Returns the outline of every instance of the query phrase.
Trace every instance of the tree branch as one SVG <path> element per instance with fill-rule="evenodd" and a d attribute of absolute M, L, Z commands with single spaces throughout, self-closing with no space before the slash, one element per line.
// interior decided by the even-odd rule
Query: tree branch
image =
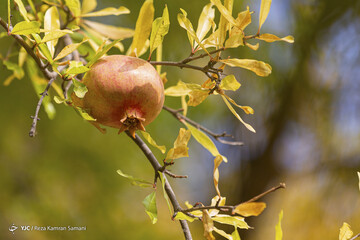
<path fill-rule="evenodd" d="M 268 190 L 256 196 L 245 202 L 245 203 L 254 202 L 268 194 L 273 192 L 281 188 L 286 188 L 286 187 L 285 183 L 280 183 L 279 185 Z"/>
<path fill-rule="evenodd" d="M 197 128 L 200 129 L 206 133 L 210 135 L 219 142 L 224 144 L 231 145 L 235 145 L 239 146 L 244 144 L 242 142 L 234 141 L 229 141 L 221 139 L 221 138 L 226 137 L 232 137 L 233 139 L 233 136 L 228 134 L 225 132 L 221 134 L 219 134 L 215 133 L 196 122 L 190 119 L 179 113 L 180 112 L 176 110 L 168 107 L 164 105 L 163 108 L 165 110 L 172 114 L 172 115 L 180 121 L 183 120 L 187 122 Z"/>
<path fill-rule="evenodd" d="M 136 133 L 134 139 L 128 131 L 127 130 L 126 133 L 129 137 L 131 139 L 135 142 L 145 155 L 151 164 L 156 174 L 162 167 L 147 145 L 145 143 Z M 174 210 L 174 212 L 178 212 L 182 210 L 182 209 L 176 198 L 175 194 L 170 184 L 165 176 L 164 175 L 165 186 L 165 190 L 173 206 Z M 186 240 L 191 240 L 192 238 L 190 230 L 186 220 L 180 220 L 180 223 Z"/>
<path fill-rule="evenodd" d="M 349 240 L 354 240 L 359 237 L 360 237 L 360 233 L 356 235 Z"/>

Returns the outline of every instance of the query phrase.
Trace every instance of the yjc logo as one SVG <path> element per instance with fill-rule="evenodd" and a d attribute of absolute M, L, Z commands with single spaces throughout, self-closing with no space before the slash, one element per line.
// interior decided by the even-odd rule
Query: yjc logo
<path fill-rule="evenodd" d="M 13 233 L 14 235 L 14 231 L 19 228 L 13 224 L 9 227 L 9 231 Z"/>

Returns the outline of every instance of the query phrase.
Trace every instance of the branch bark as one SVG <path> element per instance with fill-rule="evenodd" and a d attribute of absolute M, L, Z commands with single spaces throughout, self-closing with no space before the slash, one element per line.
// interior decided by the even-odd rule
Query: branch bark
<path fill-rule="evenodd" d="M 134 139 L 128 131 L 126 131 L 126 133 L 129 137 L 131 139 L 135 142 L 145 155 L 149 161 L 155 171 L 156 174 L 162 167 L 150 149 L 140 137 L 136 134 Z M 165 176 L 164 175 L 165 186 L 165 190 L 173 206 L 174 210 L 174 212 L 178 212 L 182 210 L 182 209 L 179 203 L 176 198 L 175 194 L 170 184 Z M 190 230 L 186 220 L 180 220 L 180 223 L 186 240 L 192 240 L 192 238 Z"/>

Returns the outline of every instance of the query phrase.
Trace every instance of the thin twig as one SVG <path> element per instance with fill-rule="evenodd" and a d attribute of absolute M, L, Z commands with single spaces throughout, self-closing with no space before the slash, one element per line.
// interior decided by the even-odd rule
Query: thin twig
<path fill-rule="evenodd" d="M 168 107 L 167 106 L 163 106 L 163 109 L 167 111 L 173 115 L 176 118 L 181 121 L 182 120 L 184 120 L 195 127 L 201 130 L 210 135 L 215 139 L 221 143 L 229 145 L 235 145 L 239 146 L 244 144 L 242 142 L 234 141 L 230 141 L 224 140 L 221 138 L 226 137 L 232 137 L 233 139 L 233 136 L 228 134 L 225 132 L 221 134 L 219 134 L 215 133 L 196 122 L 190 119 L 179 113 L 180 112 L 176 110 Z"/>
<path fill-rule="evenodd" d="M 280 183 L 279 185 L 268 190 L 256 196 L 245 202 L 245 203 L 254 202 L 268 194 L 273 192 L 281 188 L 286 188 L 286 187 L 285 183 Z"/>
<path fill-rule="evenodd" d="M 156 173 L 158 170 L 162 168 L 162 167 L 147 145 L 144 142 L 136 133 L 134 139 L 131 134 L 127 131 L 126 132 L 126 133 L 129 137 L 131 139 L 135 142 L 145 155 L 151 164 Z M 166 177 L 165 175 L 163 179 L 165 182 L 165 190 L 173 206 L 174 210 L 174 212 L 178 212 L 182 210 L 182 209 L 176 198 L 175 194 L 171 186 Z M 180 220 L 180 223 L 186 240 L 191 240 L 192 238 L 190 230 L 186 220 Z"/>
<path fill-rule="evenodd" d="M 359 237 L 360 237 L 360 233 L 356 235 L 349 240 L 354 240 Z"/>
<path fill-rule="evenodd" d="M 204 53 L 200 55 L 196 56 L 194 56 L 192 55 L 182 61 L 182 63 L 187 63 L 195 60 L 200 59 L 213 54 L 219 52 L 224 51 L 225 49 L 225 47 L 224 47 L 217 49 L 208 53 Z"/>
<path fill-rule="evenodd" d="M 37 104 L 36 111 L 34 116 L 32 116 L 33 120 L 29 134 L 30 137 L 35 137 L 36 133 L 36 128 L 38 120 L 41 120 L 38 117 L 40 109 L 42 103 L 44 98 L 48 95 L 48 91 L 51 85 L 54 81 L 57 78 L 53 77 L 55 78 L 51 78 L 47 85 L 45 89 L 41 95 L 41 96 Z"/>
<path fill-rule="evenodd" d="M 188 176 L 184 175 L 177 175 L 173 173 L 172 173 L 168 170 L 166 169 L 162 172 L 173 178 L 188 178 Z"/>
<path fill-rule="evenodd" d="M 209 69 L 202 67 L 197 66 L 184 63 L 180 62 L 164 61 L 150 61 L 149 63 L 155 66 L 156 65 L 171 66 L 175 66 L 181 68 L 187 68 L 200 71 L 204 73 L 210 72 L 213 73 L 217 73 L 217 70 L 215 69 Z"/>

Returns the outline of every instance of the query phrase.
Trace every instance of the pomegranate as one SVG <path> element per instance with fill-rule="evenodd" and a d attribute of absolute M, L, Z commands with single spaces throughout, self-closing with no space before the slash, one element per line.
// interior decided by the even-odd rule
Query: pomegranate
<path fill-rule="evenodd" d="M 83 82 L 86 86 L 88 91 L 83 98 L 78 98 L 73 92 L 72 97 L 73 103 L 76 107 L 80 107 L 97 121 L 92 123 L 101 131 L 100 124 L 119 129 L 119 133 L 128 130 L 134 138 L 135 136 L 135 131 L 138 130 L 146 131 L 144 127 L 153 121 L 158 115 L 163 107 L 164 99 L 164 88 L 163 83 L 159 75 L 153 66 L 145 60 L 133 57 L 121 55 L 110 55 L 102 58 L 95 62 L 84 77 Z"/>

